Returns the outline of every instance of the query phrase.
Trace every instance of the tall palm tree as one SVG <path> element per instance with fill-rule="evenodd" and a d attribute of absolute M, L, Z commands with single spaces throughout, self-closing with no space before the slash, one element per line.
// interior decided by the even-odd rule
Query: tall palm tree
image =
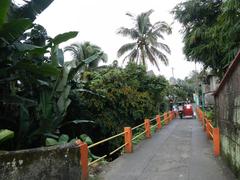
<path fill-rule="evenodd" d="M 128 52 L 128 53 L 123 60 L 123 63 L 127 58 L 129 61 L 133 61 L 139 64 L 146 65 L 146 60 L 148 60 L 159 69 L 158 60 L 162 61 L 166 66 L 168 63 L 168 57 L 160 50 L 163 50 L 170 54 L 170 49 L 167 45 L 163 43 L 158 41 L 159 38 L 163 40 L 164 38 L 162 34 L 163 33 L 171 34 L 171 30 L 170 26 L 164 21 L 159 21 L 151 25 L 150 19 L 150 15 L 153 13 L 153 9 L 143 13 L 137 16 L 135 16 L 129 13 L 126 14 L 134 21 L 134 27 L 130 28 L 121 27 L 117 33 L 126 36 L 130 37 L 135 42 L 128 43 L 123 45 L 118 51 L 117 55 L 120 57 Z"/>

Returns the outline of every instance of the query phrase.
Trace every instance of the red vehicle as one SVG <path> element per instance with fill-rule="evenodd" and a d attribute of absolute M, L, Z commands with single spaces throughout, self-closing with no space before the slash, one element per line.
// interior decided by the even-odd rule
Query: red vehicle
<path fill-rule="evenodd" d="M 186 118 L 193 118 L 194 114 L 193 112 L 193 108 L 191 104 L 185 104 L 183 107 L 183 117 Z"/>

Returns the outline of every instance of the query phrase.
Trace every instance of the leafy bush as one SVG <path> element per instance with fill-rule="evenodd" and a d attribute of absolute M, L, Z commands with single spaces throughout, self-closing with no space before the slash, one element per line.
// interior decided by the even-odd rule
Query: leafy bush
<path fill-rule="evenodd" d="M 88 124 L 77 127 L 69 127 L 69 130 L 65 129 L 67 133 L 73 135 L 85 133 L 91 137 L 96 142 L 100 140 L 116 134 L 122 132 L 124 127 L 129 126 L 133 127 L 143 122 L 144 118 L 148 118 L 156 115 L 158 113 L 166 110 L 160 108 L 166 96 L 167 92 L 168 83 L 165 78 L 161 76 L 157 77 L 153 76 L 148 76 L 144 66 L 133 64 L 135 63 L 129 63 L 124 69 L 110 66 L 97 71 L 92 71 L 84 72 L 83 76 L 85 80 L 85 87 L 96 94 L 91 94 L 84 92 L 75 92 L 71 94 L 71 98 L 72 102 L 68 109 L 66 120 L 75 119 L 79 117 L 83 119 L 89 119 L 95 122 L 95 125 L 91 126 Z M 98 147 L 95 150 L 100 156 L 102 152 L 110 152 L 123 143 L 123 138 L 117 138 L 103 145 Z"/>

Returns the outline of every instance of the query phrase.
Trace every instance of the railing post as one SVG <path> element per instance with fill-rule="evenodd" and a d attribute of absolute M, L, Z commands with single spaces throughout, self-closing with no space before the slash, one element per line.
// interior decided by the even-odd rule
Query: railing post
<path fill-rule="evenodd" d="M 199 114 L 199 120 L 202 124 L 202 111 L 200 109 Z"/>
<path fill-rule="evenodd" d="M 132 151 L 132 131 L 131 127 L 124 127 L 124 133 L 125 131 L 124 135 L 125 143 L 127 143 L 125 147 L 125 152 L 127 153 L 131 153 Z"/>
<path fill-rule="evenodd" d="M 169 111 L 168 114 L 168 119 L 170 123 L 172 119 L 171 118 L 171 111 Z"/>
<path fill-rule="evenodd" d="M 199 108 L 197 106 L 196 111 L 196 113 L 199 118 Z"/>
<path fill-rule="evenodd" d="M 173 110 L 172 112 L 171 110 L 172 120 L 175 118 L 175 114 Z"/>
<path fill-rule="evenodd" d="M 151 137 L 150 126 L 150 120 L 149 119 L 145 119 L 144 122 L 146 133 L 146 137 L 149 138 Z"/>
<path fill-rule="evenodd" d="M 214 150 L 214 154 L 215 156 L 219 156 L 220 154 L 220 133 L 219 128 L 213 128 L 213 140 Z"/>
<path fill-rule="evenodd" d="M 207 119 L 206 126 L 206 130 L 207 138 L 210 139 L 210 124 L 208 123 L 210 123 Z"/>
<path fill-rule="evenodd" d="M 167 115 L 168 124 L 169 124 L 171 120 L 170 118 L 170 114 L 168 110 Z"/>
<path fill-rule="evenodd" d="M 157 129 L 160 129 L 162 127 L 161 123 L 161 119 L 160 115 L 156 115 L 157 127 Z"/>
<path fill-rule="evenodd" d="M 74 143 L 80 147 L 80 158 L 81 174 L 81 180 L 88 180 L 88 145 L 85 143 L 79 140 L 78 140 Z"/>
<path fill-rule="evenodd" d="M 203 130 L 206 131 L 206 118 L 204 118 L 203 121 Z"/>
<path fill-rule="evenodd" d="M 203 131 L 205 127 L 204 128 L 205 124 L 205 114 L 203 113 L 202 119 Z"/>
<path fill-rule="evenodd" d="M 168 119 L 167 114 L 168 113 L 164 112 L 164 121 L 166 126 L 168 123 Z"/>
<path fill-rule="evenodd" d="M 201 121 L 201 113 L 199 107 L 198 110 L 198 120 Z"/>

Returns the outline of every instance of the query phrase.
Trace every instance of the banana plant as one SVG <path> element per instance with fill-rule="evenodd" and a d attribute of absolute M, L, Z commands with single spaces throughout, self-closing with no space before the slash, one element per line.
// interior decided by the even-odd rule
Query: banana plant
<path fill-rule="evenodd" d="M 53 38 L 48 37 L 44 28 L 39 25 L 34 24 L 33 21 L 37 14 L 41 13 L 53 0 L 33 0 L 29 1 L 22 7 L 14 6 L 11 0 L 0 1 L 0 87 L 0 109 L 7 109 L 6 112 L 1 112 L 1 118 L 7 126 L 0 128 L 4 129 L 9 126 L 13 126 L 11 130 L 15 131 L 14 140 L 15 149 L 19 149 L 25 147 L 40 145 L 44 142 L 48 134 L 59 135 L 59 130 L 64 124 L 73 123 L 81 123 L 84 121 L 76 120 L 68 122 L 63 122 L 64 117 L 71 102 L 69 95 L 73 89 L 70 83 L 75 75 L 81 67 L 96 60 L 97 56 L 95 55 L 88 58 L 83 61 L 76 67 L 67 66 L 64 60 L 63 50 L 58 47 L 61 43 L 77 36 L 78 32 L 74 31 L 60 34 Z M 44 37 L 42 41 L 35 41 L 37 36 Z M 7 117 L 11 109 L 13 116 Z M 50 53 L 50 57 L 45 55 Z"/>

